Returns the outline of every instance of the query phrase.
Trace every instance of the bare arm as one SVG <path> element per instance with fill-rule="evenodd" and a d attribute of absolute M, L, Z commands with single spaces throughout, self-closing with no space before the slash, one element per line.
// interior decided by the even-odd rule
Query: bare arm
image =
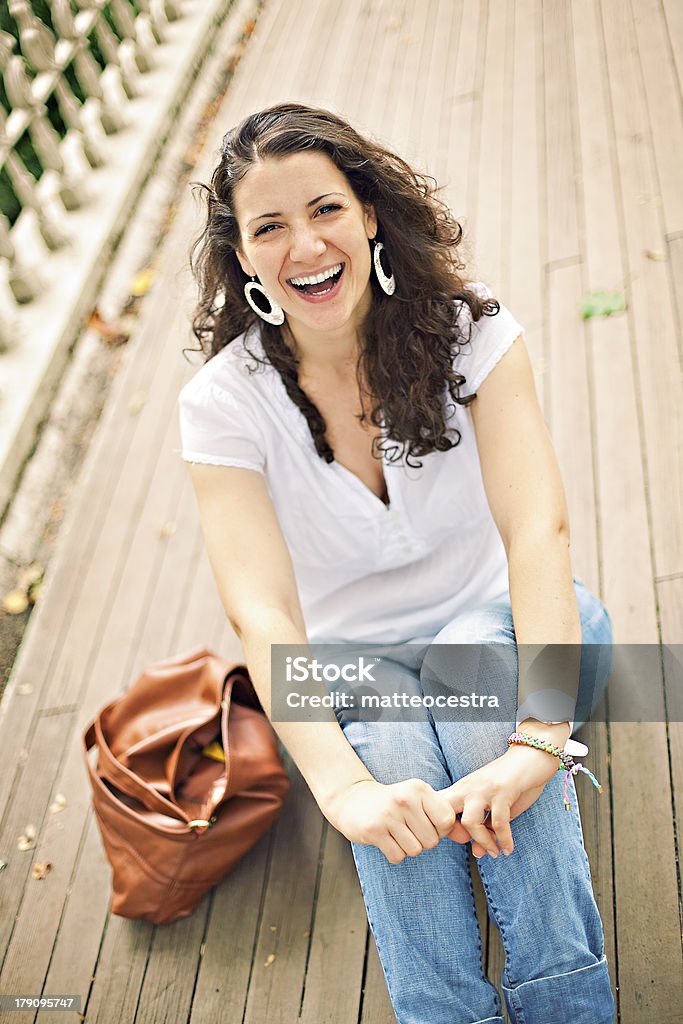
<path fill-rule="evenodd" d="M 537 398 L 530 361 L 521 336 L 509 349 L 479 389 L 478 395 L 471 407 L 487 498 L 507 553 L 511 603 L 516 638 L 519 648 L 518 706 L 535 691 L 550 687 L 559 690 L 574 702 L 577 693 L 580 661 L 581 629 L 571 570 L 568 513 L 559 467 Z M 529 728 L 563 746 L 569 734 L 569 725 L 542 726 L 530 718 Z M 545 645 L 553 645 L 541 657 L 537 657 Z"/>
<path fill-rule="evenodd" d="M 241 642 L 252 682 L 267 716 L 271 720 L 271 644 L 307 644 L 307 637 L 289 553 L 283 537 L 264 481 L 260 474 L 246 469 L 190 464 L 190 474 L 198 501 L 205 544 L 222 603 L 230 622 Z M 341 787 L 372 777 L 343 735 L 332 711 L 328 722 L 290 722 L 273 724 L 276 732 L 296 763 L 318 803 L 324 803 Z"/>
<path fill-rule="evenodd" d="M 304 644 L 308 642 L 291 559 L 263 477 L 253 470 L 191 463 L 190 472 L 198 503 L 207 552 L 226 614 L 241 641 L 252 683 L 271 722 L 271 644 Z M 379 785 L 352 748 L 330 708 L 328 721 L 273 723 L 276 732 L 294 760 L 327 819 L 352 841 L 377 845 L 394 864 L 433 845 L 452 828 L 455 816 L 446 800 L 425 783 L 415 779 L 392 786 Z"/>
<path fill-rule="evenodd" d="M 471 408 L 486 495 L 507 554 L 512 613 L 519 655 L 518 707 L 537 690 L 559 688 L 573 704 L 578 689 L 581 631 L 570 562 L 568 516 L 564 490 L 552 443 L 537 400 L 530 362 L 523 339 L 519 336 L 484 381 Z M 473 853 L 478 857 L 486 851 L 497 857 L 493 833 L 506 853 L 514 849 L 510 821 L 534 803 L 557 770 L 558 760 L 544 751 L 522 746 L 512 746 L 500 757 L 455 783 L 449 790 L 453 808 L 473 838 Z M 520 724 L 520 729 L 563 747 L 570 732 L 569 722 L 554 725 L 542 724 L 530 717 Z M 548 645 L 551 657 L 537 655 Z M 488 808 L 492 814 L 485 825 L 483 811 Z"/>

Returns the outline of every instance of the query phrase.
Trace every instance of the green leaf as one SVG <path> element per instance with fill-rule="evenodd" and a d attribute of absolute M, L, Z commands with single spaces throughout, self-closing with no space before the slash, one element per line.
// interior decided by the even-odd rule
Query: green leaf
<path fill-rule="evenodd" d="M 624 295 L 619 292 L 609 292 L 598 290 L 590 293 L 582 302 L 580 307 L 583 319 L 588 319 L 599 316 L 605 317 L 622 312 L 626 309 L 626 304 Z"/>

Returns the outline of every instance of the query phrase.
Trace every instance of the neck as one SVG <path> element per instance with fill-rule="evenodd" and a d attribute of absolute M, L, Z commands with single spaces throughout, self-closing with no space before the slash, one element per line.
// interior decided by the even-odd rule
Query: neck
<path fill-rule="evenodd" d="M 315 374 L 348 375 L 350 371 L 354 376 L 358 358 L 362 350 L 363 337 L 361 326 L 367 312 L 368 304 L 364 302 L 359 304 L 353 316 L 347 323 L 336 329 L 324 331 L 316 330 L 288 315 L 284 332 L 285 340 L 298 359 L 300 378 Z"/>

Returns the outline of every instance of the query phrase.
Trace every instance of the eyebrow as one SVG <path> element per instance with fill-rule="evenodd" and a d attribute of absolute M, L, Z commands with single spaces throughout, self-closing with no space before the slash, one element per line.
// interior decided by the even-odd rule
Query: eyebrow
<path fill-rule="evenodd" d="M 247 227 L 253 222 L 265 218 L 280 217 L 283 213 L 275 211 L 277 212 L 273 212 L 265 213 L 253 218 L 247 222 Z M 319 196 L 307 203 L 307 207 L 311 207 L 324 198 L 335 195 L 342 196 L 342 193 L 330 192 Z"/>

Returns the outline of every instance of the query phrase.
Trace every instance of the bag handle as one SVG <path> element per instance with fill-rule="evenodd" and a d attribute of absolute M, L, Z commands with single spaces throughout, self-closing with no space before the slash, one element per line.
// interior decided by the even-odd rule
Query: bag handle
<path fill-rule="evenodd" d="M 182 809 L 164 798 L 152 787 L 145 783 L 118 762 L 112 753 L 102 731 L 98 715 L 89 725 L 83 733 L 83 743 L 86 761 L 91 778 L 97 776 L 88 756 L 88 752 L 93 746 L 97 746 L 98 754 L 107 768 L 107 780 L 115 784 L 125 794 L 141 803 L 150 811 L 157 812 L 189 825 L 189 818 L 183 814 Z M 137 813 L 131 808 L 132 813 Z"/>

